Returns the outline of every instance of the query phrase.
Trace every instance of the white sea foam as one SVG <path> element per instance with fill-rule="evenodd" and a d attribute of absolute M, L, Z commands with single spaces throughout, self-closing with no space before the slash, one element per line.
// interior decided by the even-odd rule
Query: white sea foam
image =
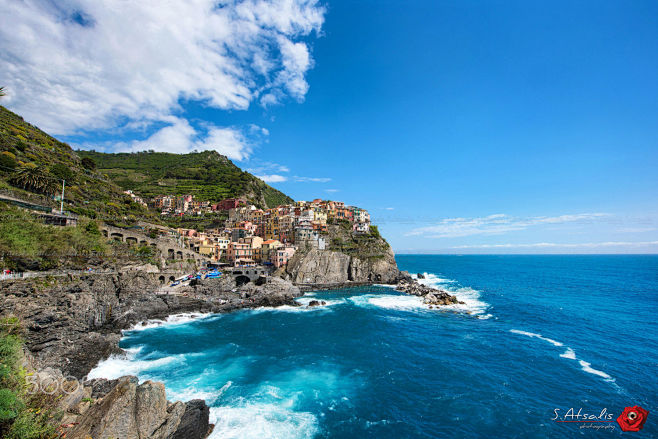
<path fill-rule="evenodd" d="M 182 389 L 177 389 L 169 387 L 166 389 L 167 395 L 167 399 L 171 401 L 182 401 L 184 402 L 196 399 L 203 399 L 210 405 L 216 402 L 232 384 L 232 380 L 228 382 L 218 390 L 216 389 L 205 390 L 199 389 L 193 386 L 188 386 Z"/>
<path fill-rule="evenodd" d="M 311 296 L 306 295 L 294 300 L 302 306 L 283 305 L 274 307 L 258 307 L 248 311 L 252 313 L 267 312 L 317 312 L 328 311 L 331 307 L 345 302 L 345 299 L 335 299 L 331 300 L 327 299 L 321 299 Z M 309 307 L 308 304 L 313 300 L 324 301 L 325 305 Z"/>
<path fill-rule="evenodd" d="M 383 294 L 378 295 L 374 294 L 365 294 L 367 295 L 353 296 L 348 299 L 357 306 L 374 306 L 389 309 L 413 311 L 428 308 L 428 306 L 424 304 L 421 298 L 416 296 Z"/>
<path fill-rule="evenodd" d="M 210 422 L 216 424 L 209 439 L 275 439 L 284 438 L 288 439 L 305 438 L 311 438 L 317 434 L 319 430 L 317 418 L 310 412 L 298 412 L 279 404 L 269 403 L 239 403 L 238 405 L 214 407 L 210 409 Z"/>
<path fill-rule="evenodd" d="M 169 316 L 165 320 L 154 319 L 139 323 L 127 330 L 122 332 L 135 331 L 139 331 L 162 326 L 180 325 L 188 323 L 195 320 L 204 319 L 210 317 L 217 316 L 217 314 L 205 313 L 182 313 Z"/>
<path fill-rule="evenodd" d="M 560 357 L 573 360 L 576 360 L 576 356 L 574 351 L 570 348 L 567 348 L 565 352 L 561 354 L 560 353 Z"/>
<path fill-rule="evenodd" d="M 562 343 L 549 338 L 544 337 L 540 334 L 524 331 L 513 329 L 510 332 L 540 339 L 559 347 L 564 345 Z"/>
<path fill-rule="evenodd" d="M 486 318 L 485 313 L 489 307 L 489 304 L 481 300 L 480 292 L 472 288 L 466 287 L 459 287 L 456 280 L 442 278 L 431 273 L 423 273 L 425 279 L 418 279 L 416 275 L 412 275 L 419 283 L 433 288 L 442 289 L 457 297 L 459 301 L 465 302 L 462 304 L 458 304 L 445 306 L 441 306 L 440 309 L 445 310 L 450 310 L 469 313 L 474 315 L 483 316 L 480 318 Z"/>
<path fill-rule="evenodd" d="M 610 382 L 614 383 L 615 379 L 605 372 L 592 368 L 590 363 L 577 358 L 575 351 L 571 348 L 567 346 L 565 351 L 558 356 L 565 359 L 578 361 L 581 368 L 585 372 L 599 376 Z M 544 337 L 540 334 L 513 329 L 511 329 L 510 332 L 534 338 L 537 338 L 547 342 L 555 346 L 560 347 L 564 346 L 564 344 L 549 338 Z"/>
<path fill-rule="evenodd" d="M 608 381 L 614 381 L 614 380 L 611 376 L 604 372 L 593 368 L 591 367 L 591 363 L 586 362 L 583 360 L 579 360 L 579 364 L 581 365 L 582 370 L 588 373 L 589 373 L 600 376 Z"/>
<path fill-rule="evenodd" d="M 139 375 L 149 371 L 149 370 L 174 363 L 185 362 L 185 355 L 181 354 L 150 360 L 136 360 L 136 355 L 140 349 L 129 349 L 125 354 L 119 355 L 112 355 L 107 359 L 102 361 L 88 373 L 87 379 L 103 378 L 110 379 L 115 379 L 125 375 Z"/>

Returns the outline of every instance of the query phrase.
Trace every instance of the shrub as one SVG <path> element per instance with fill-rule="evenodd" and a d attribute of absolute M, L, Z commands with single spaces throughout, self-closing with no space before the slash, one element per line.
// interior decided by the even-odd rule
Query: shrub
<path fill-rule="evenodd" d="M 13 154 L 7 151 L 3 151 L 0 155 L 0 171 L 5 173 L 10 172 L 15 169 L 18 165 Z"/>

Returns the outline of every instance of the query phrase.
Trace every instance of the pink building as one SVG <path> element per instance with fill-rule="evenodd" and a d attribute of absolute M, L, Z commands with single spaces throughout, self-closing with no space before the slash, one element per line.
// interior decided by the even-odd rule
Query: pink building
<path fill-rule="evenodd" d="M 295 252 L 295 247 L 289 246 L 280 247 L 270 252 L 270 256 L 272 264 L 277 268 L 287 265 L 288 261 L 292 258 Z"/>

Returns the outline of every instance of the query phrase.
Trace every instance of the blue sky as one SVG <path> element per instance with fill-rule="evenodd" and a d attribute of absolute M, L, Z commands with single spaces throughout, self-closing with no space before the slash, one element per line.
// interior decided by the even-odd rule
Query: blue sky
<path fill-rule="evenodd" d="M 119 20 L 106 2 L 70 1 L 56 7 L 46 1 L 8 7 L 10 20 L 23 28 L 0 30 L 0 44 L 16 49 L 0 57 L 6 67 L 0 77 L 10 92 L 3 104 L 76 146 L 109 151 L 152 149 L 180 152 L 212 148 L 229 155 L 241 167 L 252 171 L 295 199 L 332 198 L 367 208 L 397 252 L 492 253 L 658 253 L 658 4 L 654 1 L 478 1 L 339 1 L 285 0 L 228 2 L 204 13 L 204 0 L 196 5 L 169 11 L 149 1 Z M 30 39 L 24 28 L 44 29 L 48 23 L 54 34 Z"/>

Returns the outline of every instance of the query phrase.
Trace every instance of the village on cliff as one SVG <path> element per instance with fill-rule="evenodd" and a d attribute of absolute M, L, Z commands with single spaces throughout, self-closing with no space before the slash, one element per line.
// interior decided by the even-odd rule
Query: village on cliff
<path fill-rule="evenodd" d="M 161 195 L 147 201 L 136 195 L 131 191 L 125 191 L 135 202 L 157 209 L 164 216 L 202 215 L 206 213 L 223 211 L 229 213 L 223 227 L 201 230 L 180 228 L 176 230 L 182 245 L 216 262 L 237 266 L 271 265 L 277 268 L 285 266 L 298 248 L 324 250 L 329 245 L 326 241 L 327 224 L 342 222 L 348 225 L 355 234 L 366 234 L 370 232 L 370 214 L 366 210 L 353 206 L 346 206 L 344 202 L 318 199 L 309 202 L 301 201 L 264 210 L 248 203 L 245 199 L 239 198 L 226 199 L 216 203 L 195 200 L 193 195 L 174 196 L 170 195 Z"/>

